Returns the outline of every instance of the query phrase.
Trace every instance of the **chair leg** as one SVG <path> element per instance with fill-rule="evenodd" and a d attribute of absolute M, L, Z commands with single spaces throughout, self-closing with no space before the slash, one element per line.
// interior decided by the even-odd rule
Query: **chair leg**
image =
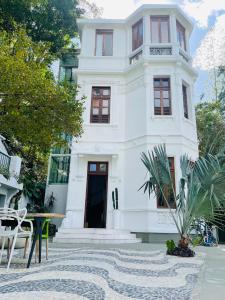
<path fill-rule="evenodd" d="M 14 249 L 16 242 L 17 236 L 14 236 L 13 238 L 12 247 L 11 247 L 9 259 L 7 267 L 7 272 L 9 269 L 10 265 L 14 250 Z"/>
<path fill-rule="evenodd" d="M 38 255 L 39 251 L 38 253 L 39 245 L 39 241 L 37 238 L 36 245 L 35 258 L 35 264 L 37 261 Z"/>
<path fill-rule="evenodd" d="M 25 243 L 24 252 L 23 258 L 26 258 L 26 254 L 27 250 L 28 240 L 30 238 L 26 237 Z"/>
<path fill-rule="evenodd" d="M 1 262 L 3 253 L 5 244 L 5 239 L 6 238 L 2 237 L 2 245 L 0 257 L 0 264 Z"/>
<path fill-rule="evenodd" d="M 10 249 L 11 241 L 9 237 L 7 240 L 8 241 L 7 252 L 7 259 L 9 260 L 10 253 Z"/>
<path fill-rule="evenodd" d="M 48 239 L 46 239 L 46 260 L 48 260 Z"/>

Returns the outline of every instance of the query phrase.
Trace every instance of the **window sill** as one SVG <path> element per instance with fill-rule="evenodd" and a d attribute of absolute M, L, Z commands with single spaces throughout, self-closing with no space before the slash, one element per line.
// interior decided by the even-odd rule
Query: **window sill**
<path fill-rule="evenodd" d="M 87 127 L 102 127 L 117 128 L 118 126 L 118 124 L 106 123 L 84 123 L 84 126 Z"/>
<path fill-rule="evenodd" d="M 151 119 L 155 120 L 160 119 L 169 119 L 174 120 L 175 119 L 173 115 L 153 115 L 155 116 L 151 116 Z"/>

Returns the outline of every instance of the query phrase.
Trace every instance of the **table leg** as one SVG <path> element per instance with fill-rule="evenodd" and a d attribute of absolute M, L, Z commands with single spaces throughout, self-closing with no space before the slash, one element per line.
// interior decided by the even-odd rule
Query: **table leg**
<path fill-rule="evenodd" d="M 42 221 L 41 219 L 40 224 L 39 231 L 40 229 L 39 234 L 39 263 L 41 263 L 41 259 L 42 245 L 42 229 L 43 219 Z"/>
<path fill-rule="evenodd" d="M 41 249 L 42 233 L 42 226 L 44 218 L 38 217 L 33 219 L 35 219 L 36 226 L 35 233 L 32 243 L 31 251 L 30 252 L 28 261 L 27 268 L 29 268 L 31 261 L 33 253 L 36 243 L 38 236 L 39 238 L 39 264 L 41 261 Z"/>
<path fill-rule="evenodd" d="M 30 266 L 31 261 L 34 249 L 36 244 L 37 236 L 38 236 L 37 229 L 35 230 L 35 234 L 33 238 L 31 249 L 29 255 L 27 266 L 28 269 Z"/>

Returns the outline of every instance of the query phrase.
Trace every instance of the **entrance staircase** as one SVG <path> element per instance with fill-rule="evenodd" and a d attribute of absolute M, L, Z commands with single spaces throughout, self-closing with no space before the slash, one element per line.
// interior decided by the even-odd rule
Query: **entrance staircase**
<path fill-rule="evenodd" d="M 136 238 L 136 234 L 131 234 L 128 230 L 107 229 L 91 228 L 71 229 L 60 228 L 53 240 L 54 243 L 75 244 L 79 243 L 96 244 L 116 244 L 137 243 L 141 243 L 141 239 Z"/>

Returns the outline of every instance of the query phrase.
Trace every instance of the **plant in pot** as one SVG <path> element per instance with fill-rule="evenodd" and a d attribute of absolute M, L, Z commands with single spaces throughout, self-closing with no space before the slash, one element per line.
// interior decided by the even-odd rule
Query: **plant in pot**
<path fill-rule="evenodd" d="M 185 154 L 180 157 L 180 179 L 176 180 L 178 189 L 175 188 L 175 181 L 170 169 L 170 162 L 167 154 L 165 145 L 160 145 L 155 147 L 151 152 L 141 154 L 141 159 L 147 170 L 148 180 L 142 185 L 140 189 L 144 189 L 144 192 L 148 192 L 149 196 L 153 192 L 157 198 L 161 197 L 166 204 L 175 225 L 180 238 L 177 246 L 171 250 L 168 254 L 182 256 L 194 256 L 194 252 L 189 247 L 191 240 L 191 235 L 193 227 L 197 220 L 202 220 L 211 224 L 218 224 L 225 201 L 225 166 L 218 157 L 209 154 L 204 157 L 200 157 L 193 163 L 189 157 Z M 171 200 L 171 196 L 174 200 L 176 205 Z"/>

